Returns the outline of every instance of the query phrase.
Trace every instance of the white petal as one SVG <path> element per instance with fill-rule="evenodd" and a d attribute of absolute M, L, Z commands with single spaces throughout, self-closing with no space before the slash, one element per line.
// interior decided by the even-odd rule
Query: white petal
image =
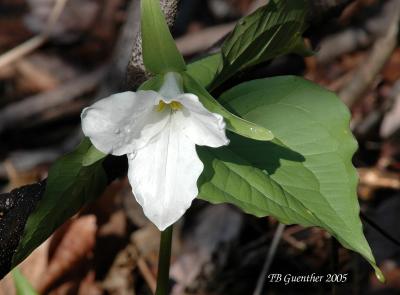
<path fill-rule="evenodd" d="M 140 91 L 138 92 L 126 92 L 113 95 L 104 99 L 100 100 L 91 106 L 83 110 L 81 117 L 82 119 L 82 128 L 85 135 L 89 137 L 94 146 L 104 153 L 116 155 L 121 155 L 129 153 L 144 146 L 163 129 L 168 120 L 169 112 L 156 112 L 155 107 L 159 102 L 161 98 L 157 92 L 151 91 Z"/>
<path fill-rule="evenodd" d="M 196 152 L 195 146 L 181 131 L 176 125 L 177 122 L 171 117 L 170 122 L 163 131 L 146 146 L 128 157 L 129 161 L 129 167 L 128 176 L 136 199 L 143 208 L 145 214 L 160 230 L 164 230 L 169 226 L 177 221 L 185 212 L 190 207 L 191 203 L 198 195 L 197 180 L 203 169 L 203 164 L 199 159 Z"/>
<path fill-rule="evenodd" d="M 184 106 L 181 112 L 176 112 L 173 116 L 181 116 L 181 120 L 180 127 L 188 138 L 197 145 L 213 147 L 215 148 L 229 144 L 229 140 L 226 136 L 225 129 L 226 125 L 222 116 L 218 114 L 208 111 L 201 103 L 196 95 L 186 93 L 181 95 L 174 99 L 179 102 Z"/>

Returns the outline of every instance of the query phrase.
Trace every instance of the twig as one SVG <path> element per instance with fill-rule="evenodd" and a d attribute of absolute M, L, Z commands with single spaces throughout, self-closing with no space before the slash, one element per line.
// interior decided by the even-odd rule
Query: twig
<path fill-rule="evenodd" d="M 155 293 L 157 284 L 156 281 L 156 280 L 143 257 L 139 257 L 137 263 L 139 270 L 150 289 L 153 294 Z"/>
<path fill-rule="evenodd" d="M 212 47 L 231 32 L 234 28 L 237 22 L 228 23 L 206 28 L 197 32 L 187 34 L 181 37 L 176 40 L 177 46 L 180 51 L 183 55 L 192 55 L 196 53 L 202 52 Z M 267 0 L 255 0 L 251 5 L 244 15 L 248 15 L 250 14 L 268 2 Z"/>
<path fill-rule="evenodd" d="M 64 8 L 66 3 L 69 0 L 57 0 L 49 17 L 47 23 L 46 29 L 42 33 L 31 38 L 0 56 L 0 68 L 4 67 L 7 65 L 32 52 L 44 44 L 48 40 L 49 34 L 54 25 L 58 20 Z"/>
<path fill-rule="evenodd" d="M 381 125 L 380 131 L 380 135 L 385 139 L 397 137 L 396 136 L 398 133 L 400 126 L 400 120 L 399 116 L 400 112 L 400 78 L 393 86 L 390 92 L 388 101 L 383 108 L 385 112 L 384 118 Z"/>
<path fill-rule="evenodd" d="M 212 46 L 219 40 L 229 33 L 235 26 L 235 23 L 228 23 L 204 29 L 200 31 L 193 33 L 187 34 L 183 36 L 176 40 L 177 46 L 180 51 L 183 55 L 192 55 L 210 48 Z"/>
<path fill-rule="evenodd" d="M 261 272 L 259 276 L 255 290 L 252 295 L 261 295 L 262 290 L 264 286 L 267 275 L 274 258 L 280 241 L 284 230 L 286 226 L 285 225 L 280 223 L 278 226 L 273 238 L 271 245 L 269 249 L 265 263 Z"/>
<path fill-rule="evenodd" d="M 43 33 L 44 35 L 48 35 L 51 31 L 55 24 L 56 24 L 62 13 L 68 0 L 56 0 L 56 2 L 53 8 L 47 21 L 46 27 L 44 32 Z"/>
<path fill-rule="evenodd" d="M 354 78 L 339 92 L 339 95 L 348 106 L 352 106 L 361 96 L 371 84 L 382 69 L 396 47 L 397 43 L 398 27 L 400 12 L 400 0 L 392 0 L 389 4 L 391 5 L 390 16 L 389 15 L 391 22 L 384 37 L 377 39 L 370 54 L 367 59 L 368 60 L 358 68 L 354 74 Z"/>
<path fill-rule="evenodd" d="M 26 55 L 43 45 L 47 39 L 48 38 L 44 35 L 37 35 L 28 40 L 7 52 L 0 56 L 0 68 L 4 67 L 9 64 Z"/>
<path fill-rule="evenodd" d="M 9 106 L 0 111 L 0 133 L 6 129 L 9 126 L 15 125 L 48 109 L 74 99 L 78 96 L 91 90 L 97 85 L 102 78 L 106 70 L 102 67 L 93 72 L 76 78 L 54 90 L 32 96 Z"/>

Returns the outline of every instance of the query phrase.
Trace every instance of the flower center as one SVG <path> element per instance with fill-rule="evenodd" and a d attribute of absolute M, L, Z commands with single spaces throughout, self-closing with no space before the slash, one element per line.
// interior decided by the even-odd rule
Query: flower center
<path fill-rule="evenodd" d="M 161 112 L 167 107 L 169 107 L 171 110 L 176 111 L 182 109 L 182 107 L 183 107 L 181 103 L 176 101 L 172 101 L 171 103 L 165 103 L 164 101 L 160 100 L 159 104 L 156 107 L 156 111 Z"/>

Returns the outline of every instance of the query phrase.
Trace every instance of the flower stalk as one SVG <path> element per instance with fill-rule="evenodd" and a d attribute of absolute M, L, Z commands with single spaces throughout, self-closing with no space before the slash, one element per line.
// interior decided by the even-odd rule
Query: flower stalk
<path fill-rule="evenodd" d="M 169 274 L 171 254 L 172 236 L 173 231 L 173 227 L 171 224 L 166 230 L 161 232 L 160 250 L 159 255 L 158 271 L 157 282 L 157 286 L 155 295 L 167 295 L 169 290 Z"/>

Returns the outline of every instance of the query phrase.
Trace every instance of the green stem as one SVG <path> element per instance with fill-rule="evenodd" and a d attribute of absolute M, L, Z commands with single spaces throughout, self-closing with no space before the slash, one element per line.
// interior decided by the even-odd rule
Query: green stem
<path fill-rule="evenodd" d="M 155 295 L 167 295 L 169 290 L 169 273 L 171 254 L 172 235 L 173 229 L 172 225 L 165 230 L 161 232 L 160 250 L 159 255 L 158 273 L 157 282 L 157 286 Z"/>

